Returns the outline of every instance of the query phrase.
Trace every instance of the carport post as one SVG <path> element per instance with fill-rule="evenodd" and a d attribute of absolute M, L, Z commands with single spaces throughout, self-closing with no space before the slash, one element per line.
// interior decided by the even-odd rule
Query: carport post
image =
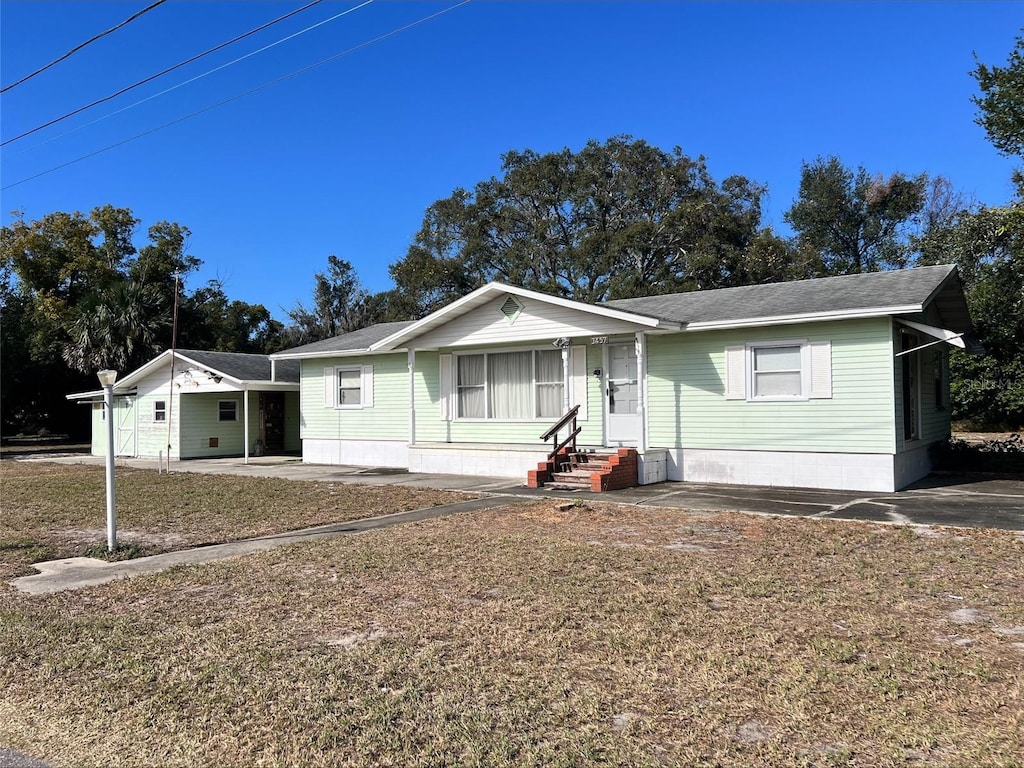
<path fill-rule="evenodd" d="M 113 552 L 116 548 L 115 474 L 115 451 L 113 423 L 114 419 L 113 404 L 114 406 L 113 387 L 117 377 L 117 371 L 111 370 L 103 370 L 98 372 L 97 376 L 104 390 L 104 401 L 106 410 L 107 422 L 106 471 L 106 499 L 107 541 L 108 551 Z"/>

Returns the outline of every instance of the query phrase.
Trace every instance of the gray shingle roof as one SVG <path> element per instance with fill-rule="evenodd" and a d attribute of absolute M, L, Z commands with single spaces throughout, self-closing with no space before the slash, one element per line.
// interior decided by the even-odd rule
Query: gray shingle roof
<path fill-rule="evenodd" d="M 176 353 L 210 369 L 242 381 L 271 381 L 271 364 L 269 356 L 260 354 L 233 353 L 178 349 Z M 283 360 L 276 363 L 276 381 L 294 383 L 299 383 L 299 362 Z"/>
<path fill-rule="evenodd" d="M 931 306 L 923 319 L 957 331 L 969 331 L 972 326 L 953 265 L 939 265 L 918 268 L 700 291 L 608 301 L 603 306 L 652 318 L 685 324 L 704 323 L 756 323 L 774 318 L 846 312 L 859 313 L 881 312 L 895 308 L 922 307 L 931 300 Z M 286 350 L 275 354 L 298 357 L 361 351 L 411 325 L 413 320 L 379 324 L 324 340 Z M 900 314 L 913 314 L 905 308 Z"/>
<path fill-rule="evenodd" d="M 327 353 L 332 352 L 343 352 L 365 350 L 371 345 L 387 337 L 412 324 L 412 320 L 395 322 L 381 323 L 338 336 L 282 351 L 276 354 L 282 355 Z"/>
<path fill-rule="evenodd" d="M 608 301 L 605 306 L 682 323 L 730 322 L 797 315 L 844 311 L 865 311 L 924 304 L 956 268 L 949 264 L 894 271 L 866 273 L 842 276 L 627 299 Z"/>

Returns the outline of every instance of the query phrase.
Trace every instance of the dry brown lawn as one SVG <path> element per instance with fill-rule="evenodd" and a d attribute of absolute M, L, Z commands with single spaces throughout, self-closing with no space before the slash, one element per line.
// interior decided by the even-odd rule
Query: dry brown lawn
<path fill-rule="evenodd" d="M 36 597 L 0 591 L 0 743 L 69 766 L 584 766 L 1021 766 L 1024 755 L 1024 539 L 1008 531 L 915 529 L 821 520 L 781 519 L 596 505 L 562 510 L 542 501 L 317 542 L 70 593 Z"/>
<path fill-rule="evenodd" d="M 426 507 L 467 499 L 467 495 L 436 490 L 392 489 L 321 482 L 301 482 L 270 478 L 217 476 L 178 472 L 160 475 L 156 471 L 118 467 L 116 478 L 118 541 L 131 545 L 129 553 L 137 556 L 259 536 L 319 525 Z M 32 562 L 84 555 L 91 549 L 104 550 L 106 539 L 104 467 L 4 460 L 0 465 L 0 580 L 34 573 Z"/>

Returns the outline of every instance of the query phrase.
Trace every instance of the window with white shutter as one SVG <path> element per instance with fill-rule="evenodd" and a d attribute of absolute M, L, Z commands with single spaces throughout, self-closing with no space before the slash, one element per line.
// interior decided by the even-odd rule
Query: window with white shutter
<path fill-rule="evenodd" d="M 832 399 L 832 376 L 831 345 L 829 341 L 808 342 L 803 340 L 748 343 L 743 346 L 728 347 L 725 351 L 725 398 L 755 402 L 804 401 L 811 399 Z"/>

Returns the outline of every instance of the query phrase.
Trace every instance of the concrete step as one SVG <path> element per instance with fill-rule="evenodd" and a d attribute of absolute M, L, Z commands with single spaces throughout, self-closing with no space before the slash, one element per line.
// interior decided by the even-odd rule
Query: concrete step
<path fill-rule="evenodd" d="M 569 485 L 580 488 L 589 488 L 591 480 L 591 473 L 585 471 L 576 470 L 569 472 L 560 472 L 552 474 L 552 484 Z"/>
<path fill-rule="evenodd" d="M 568 491 L 589 491 L 591 488 L 589 484 L 571 483 L 565 483 L 551 482 L 544 484 L 543 488 L 547 490 Z"/>
<path fill-rule="evenodd" d="M 592 460 L 581 461 L 573 465 L 573 469 L 584 470 L 590 472 L 595 472 L 610 469 L 612 465 L 608 461 Z"/>
<path fill-rule="evenodd" d="M 579 453 L 570 455 L 570 460 L 582 464 L 587 464 L 591 465 L 598 464 L 607 464 L 618 454 L 612 453 Z"/>

